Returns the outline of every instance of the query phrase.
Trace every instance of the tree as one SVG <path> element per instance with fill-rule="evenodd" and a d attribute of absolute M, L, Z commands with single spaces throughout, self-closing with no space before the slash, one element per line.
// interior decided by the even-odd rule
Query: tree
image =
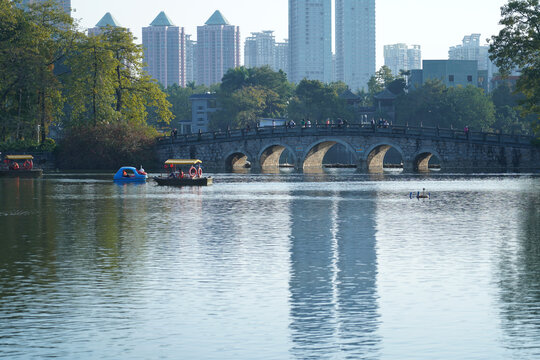
<path fill-rule="evenodd" d="M 64 100 L 61 94 L 62 85 L 58 77 L 59 70 L 62 66 L 62 61 L 71 49 L 76 32 L 73 29 L 73 20 L 51 2 L 30 5 L 29 11 L 22 10 L 18 5 L 19 1 L 15 2 L 0 0 L 0 102 L 2 106 L 0 116 L 2 123 L 1 137 L 3 141 L 10 137 L 21 138 L 33 134 L 36 126 L 40 125 L 41 141 L 45 140 L 48 127 L 53 121 L 57 120 L 62 112 Z"/>
<path fill-rule="evenodd" d="M 224 76 L 217 94 L 220 111 L 216 112 L 211 120 L 211 127 L 215 129 L 237 128 L 249 125 L 254 127 L 258 118 L 265 117 L 273 117 L 278 118 L 286 116 L 287 106 L 292 90 L 291 84 L 287 81 L 286 74 L 282 71 L 274 71 L 267 66 L 252 68 L 239 67 L 228 71 Z"/>
<path fill-rule="evenodd" d="M 68 64 L 72 70 L 68 82 L 68 91 L 72 112 L 72 125 L 96 125 L 100 122 L 127 122 L 131 124 L 146 125 L 149 111 L 156 116 L 158 122 L 169 123 L 172 117 L 170 110 L 170 104 L 166 99 L 166 95 L 155 81 L 150 78 L 143 70 L 143 54 L 141 45 L 135 45 L 133 36 L 127 29 L 107 27 L 101 36 L 87 36 L 80 34 L 76 53 L 68 59 Z"/>
<path fill-rule="evenodd" d="M 471 85 L 464 87 L 454 87 L 448 88 L 438 80 L 430 80 L 417 90 L 410 92 L 399 97 L 396 104 L 396 119 L 397 123 L 421 126 L 419 125 L 434 127 L 438 126 L 447 128 L 452 126 L 460 128 L 467 126 L 474 129 L 481 130 L 491 129 L 495 121 L 495 110 L 491 99 L 485 95 L 482 89 Z"/>
<path fill-rule="evenodd" d="M 521 74 L 516 86 L 516 90 L 524 95 L 524 99 L 520 103 L 520 108 L 524 114 L 536 114 L 537 130 L 540 131 L 540 96 L 540 9 L 539 0 L 510 0 L 501 9 L 502 20 L 498 23 L 504 27 L 497 35 L 492 37 L 490 43 L 490 57 L 503 73 L 507 73 L 516 67 L 520 69 Z"/>
<path fill-rule="evenodd" d="M 495 121 L 495 109 L 493 103 L 489 97 L 485 95 L 483 89 L 476 87 L 478 86 L 469 85 L 465 87 L 452 87 L 448 89 L 446 102 L 449 104 L 451 110 L 446 121 L 461 128 L 466 126 L 478 130 L 487 131 L 491 129 Z"/>
<path fill-rule="evenodd" d="M 523 98 L 523 94 L 515 94 L 508 83 L 503 83 L 491 92 L 491 99 L 495 107 L 495 116 L 496 120 L 493 127 L 507 133 L 518 132 L 528 134 L 532 133 L 532 129 L 531 125 L 534 119 L 534 115 L 522 116 L 517 109 L 518 102 Z"/>
<path fill-rule="evenodd" d="M 372 98 L 375 94 L 379 93 L 385 89 L 390 83 L 396 79 L 396 78 L 392 73 L 389 67 L 383 65 L 370 79 L 368 82 L 368 91 Z"/>
<path fill-rule="evenodd" d="M 340 99 L 336 90 L 341 88 L 335 84 L 325 84 L 317 80 L 308 80 L 304 79 L 297 86 L 293 97 L 290 102 L 288 109 L 289 117 L 298 121 L 304 119 L 309 119 L 313 122 L 324 122 L 327 118 L 331 119 L 344 118 L 352 118 L 352 115 L 347 108 L 345 101 Z"/>

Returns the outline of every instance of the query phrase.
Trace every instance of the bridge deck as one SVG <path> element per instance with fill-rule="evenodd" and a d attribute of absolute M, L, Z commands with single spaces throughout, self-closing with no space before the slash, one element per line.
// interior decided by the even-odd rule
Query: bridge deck
<path fill-rule="evenodd" d="M 519 146 L 530 146 L 534 137 L 526 135 L 519 135 L 485 132 L 470 131 L 466 133 L 462 130 L 427 127 L 413 127 L 397 125 L 390 125 L 386 127 L 374 127 L 369 124 L 331 125 L 330 126 L 318 124 L 310 127 L 289 127 L 285 126 L 273 127 L 262 127 L 250 129 L 240 129 L 192 134 L 185 134 L 174 137 L 167 136 L 158 139 L 159 143 L 170 142 L 177 144 L 209 143 L 246 140 L 259 138 L 313 136 L 370 136 L 393 137 L 413 137 L 436 140 L 448 140 L 470 142 L 485 144 L 501 144 Z"/>

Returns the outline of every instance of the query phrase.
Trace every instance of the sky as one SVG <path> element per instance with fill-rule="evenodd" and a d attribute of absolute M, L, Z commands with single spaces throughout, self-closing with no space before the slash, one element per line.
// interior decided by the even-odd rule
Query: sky
<path fill-rule="evenodd" d="M 499 32 L 500 9 L 508 0 L 376 0 L 376 34 L 377 68 L 384 65 L 383 52 L 383 45 L 399 43 L 422 45 L 422 59 L 448 59 L 448 47 L 461 44 L 463 36 L 479 32 L 483 41 Z M 219 10 L 232 25 L 240 26 L 242 41 L 253 32 L 265 30 L 275 30 L 276 42 L 288 38 L 288 0 L 122 0 L 72 0 L 72 6 L 75 10 L 73 17 L 79 20 L 82 28 L 94 27 L 106 12 L 110 12 L 122 26 L 130 28 L 137 38 L 141 39 L 142 27 L 148 26 L 160 11 L 164 11 L 175 25 L 183 27 L 195 40 L 197 26 L 203 25 L 215 10 Z"/>

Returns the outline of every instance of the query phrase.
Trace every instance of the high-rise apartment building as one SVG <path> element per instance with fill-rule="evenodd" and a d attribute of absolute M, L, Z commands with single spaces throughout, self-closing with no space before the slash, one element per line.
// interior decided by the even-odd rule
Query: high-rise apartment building
<path fill-rule="evenodd" d="M 253 32 L 251 37 L 246 38 L 244 49 L 244 65 L 247 67 L 254 67 L 269 66 L 273 69 L 275 64 L 276 43 L 273 31 L 263 31 L 261 32 Z"/>
<path fill-rule="evenodd" d="M 234 68 L 240 65 L 240 30 L 238 26 L 231 25 L 217 9 L 203 26 L 197 26 L 197 84 L 203 84 L 207 86 L 221 82 L 223 76 L 229 69 Z"/>
<path fill-rule="evenodd" d="M 332 81 L 332 55 L 331 0 L 289 0 L 289 41 L 290 57 L 289 80 L 295 83 L 299 83 L 302 79 L 319 80 L 324 82 L 328 82 Z"/>
<path fill-rule="evenodd" d="M 335 0 L 335 8 L 336 13 L 335 18 L 336 40 L 335 48 L 336 50 L 336 80 L 343 81 L 354 90 L 363 89 L 367 89 L 367 84 L 370 78 L 375 74 L 376 68 L 376 37 L 375 0 Z"/>
<path fill-rule="evenodd" d="M 186 52 L 185 50 L 186 58 L 186 84 L 190 82 L 196 82 L 196 52 L 197 42 L 191 39 L 191 35 L 186 35 L 185 43 Z"/>
<path fill-rule="evenodd" d="M 116 19 L 112 16 L 110 12 L 107 12 L 96 25 L 94 28 L 89 28 L 88 31 L 88 35 L 91 36 L 96 36 L 101 34 L 105 28 L 110 27 L 121 27 L 121 26 Z"/>
<path fill-rule="evenodd" d="M 289 74 L 289 55 L 290 53 L 288 39 L 286 39 L 282 42 L 276 43 L 275 52 L 275 62 L 273 67 L 276 71 L 283 70 L 287 74 Z"/>
<path fill-rule="evenodd" d="M 153 21 L 149 27 L 144 27 L 142 31 L 144 54 L 144 60 L 147 65 L 146 69 L 150 76 L 157 80 L 165 87 L 175 84 L 185 87 L 186 71 L 185 50 L 186 38 L 184 28 L 175 26 L 166 14 L 162 11 Z"/>
<path fill-rule="evenodd" d="M 399 75 L 401 69 L 404 71 L 421 68 L 421 49 L 420 45 L 407 46 L 407 44 L 399 43 L 398 44 L 386 45 L 384 47 L 384 64 L 391 70 L 393 75 Z"/>
<path fill-rule="evenodd" d="M 487 70 L 489 80 L 493 75 L 493 73 L 497 71 L 494 65 L 489 58 L 489 45 L 480 45 L 480 38 L 481 34 L 471 34 L 464 37 L 461 44 L 449 48 L 449 60 L 474 60 L 478 61 L 478 70 Z"/>
<path fill-rule="evenodd" d="M 66 14 L 71 15 L 71 0 L 54 0 L 57 2 L 61 9 L 63 9 Z M 48 0 L 22 0 L 22 5 L 25 6 L 36 3 L 50 1 Z"/>

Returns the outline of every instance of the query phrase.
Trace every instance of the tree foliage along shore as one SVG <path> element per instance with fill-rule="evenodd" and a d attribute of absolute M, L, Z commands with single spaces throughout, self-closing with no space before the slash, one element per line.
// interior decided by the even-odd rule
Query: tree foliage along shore
<path fill-rule="evenodd" d="M 71 17 L 66 14 L 52 1 L 29 5 L 29 10 L 23 10 L 20 1 L 0 0 L 0 142 L 13 142 L 39 138 L 41 142 L 45 142 L 50 126 L 54 124 L 65 131 L 66 136 L 82 132 L 86 128 L 98 128 L 107 129 L 116 124 L 129 124 L 119 136 L 129 138 L 129 132 L 144 134 L 142 143 L 158 134 L 147 125 L 151 113 L 153 122 L 169 123 L 173 116 L 165 94 L 156 82 L 143 71 L 143 47 L 135 44 L 133 36 L 127 29 L 107 27 L 100 36 L 88 36 L 76 28 Z M 77 153 L 92 150 L 81 146 Z M 35 134 L 39 127 L 40 134 Z"/>
<path fill-rule="evenodd" d="M 498 35 L 492 37 L 490 43 L 490 56 L 501 71 L 508 73 L 517 67 L 520 71 L 521 75 L 517 82 L 516 91 L 524 95 L 519 102 L 521 111 L 525 114 L 534 114 L 536 118 L 536 129 L 540 134 L 540 7 L 539 0 L 510 0 L 501 9 L 502 18 L 499 23 L 503 28 Z"/>

